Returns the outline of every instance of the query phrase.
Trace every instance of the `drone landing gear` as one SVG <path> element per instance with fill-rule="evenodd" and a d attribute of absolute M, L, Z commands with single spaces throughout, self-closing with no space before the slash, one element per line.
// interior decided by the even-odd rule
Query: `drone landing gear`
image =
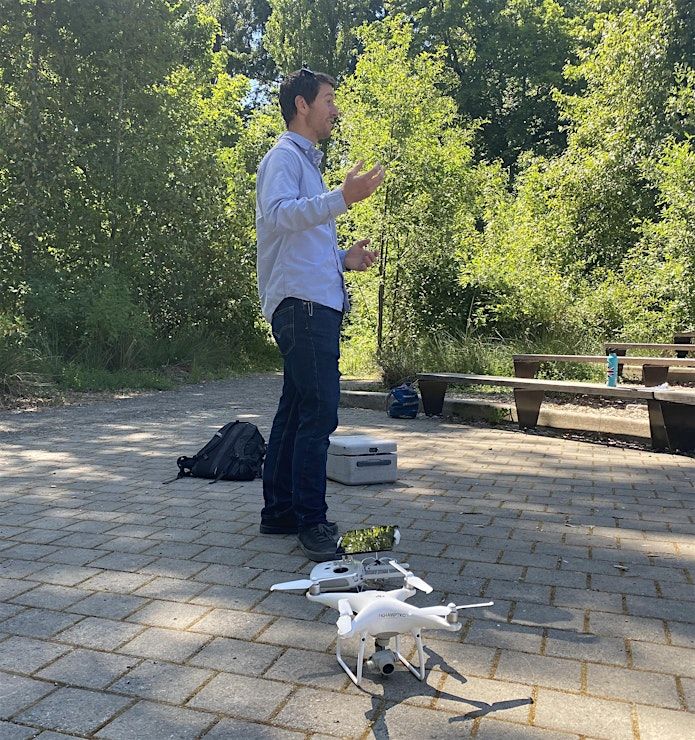
<path fill-rule="evenodd" d="M 368 666 L 377 670 L 387 676 L 393 673 L 396 660 L 400 661 L 409 671 L 421 681 L 425 679 L 425 660 L 424 649 L 420 630 L 414 630 L 412 634 L 416 644 L 418 655 L 418 666 L 414 667 L 400 652 L 400 635 L 395 635 L 395 652 L 389 648 L 390 637 L 385 638 L 375 637 L 376 652 L 367 662 Z M 366 646 L 367 634 L 360 634 L 360 643 L 355 674 L 341 656 L 341 642 L 342 638 L 338 638 L 336 645 L 336 657 L 339 664 L 355 684 L 360 687 L 363 675 L 364 655 Z"/>

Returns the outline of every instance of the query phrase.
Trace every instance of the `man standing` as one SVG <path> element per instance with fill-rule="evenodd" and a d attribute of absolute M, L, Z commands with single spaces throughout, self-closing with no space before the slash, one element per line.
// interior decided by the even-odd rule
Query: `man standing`
<path fill-rule="evenodd" d="M 384 170 L 379 164 L 363 174 L 361 161 L 349 171 L 340 189 L 327 191 L 319 167 L 323 156 L 316 144 L 329 137 L 339 113 L 335 103 L 335 81 L 327 75 L 302 69 L 287 76 L 280 87 L 280 107 L 288 129 L 263 159 L 258 168 L 256 209 L 258 286 L 263 314 L 270 323 L 284 362 L 283 389 L 269 439 L 263 475 L 264 506 L 261 516 L 260 532 L 266 534 L 296 533 L 306 557 L 319 562 L 336 558 L 338 526 L 326 520 L 326 464 L 329 436 L 336 428 L 340 392 L 338 367 L 340 330 L 343 314 L 349 306 L 343 278 L 343 270 L 367 270 L 376 259 L 376 253 L 366 249 L 370 239 L 358 240 L 348 251 L 338 250 L 335 219 L 352 204 L 371 196 L 384 179 Z"/>

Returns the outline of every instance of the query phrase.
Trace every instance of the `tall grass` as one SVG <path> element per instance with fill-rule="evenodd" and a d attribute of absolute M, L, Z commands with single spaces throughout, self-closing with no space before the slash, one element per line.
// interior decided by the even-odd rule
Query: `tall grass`
<path fill-rule="evenodd" d="M 51 393 L 52 385 L 43 369 L 41 359 L 36 352 L 23 346 L 21 340 L 14 334 L 6 334 L 0 333 L 0 404 L 5 405 L 13 399 L 42 396 Z"/>
<path fill-rule="evenodd" d="M 415 379 L 419 372 L 446 372 L 509 376 L 514 374 L 513 365 L 513 355 L 530 353 L 545 354 L 602 354 L 602 350 L 597 343 L 587 339 L 585 346 L 577 346 L 576 342 L 562 337 L 544 337 L 507 340 L 441 332 L 435 335 L 423 337 L 407 345 L 383 347 L 379 352 L 368 352 L 366 345 L 345 345 L 342 356 L 349 356 L 352 375 L 369 374 L 377 363 L 384 386 L 390 387 Z M 603 366 L 571 363 L 549 363 L 541 366 L 539 377 L 562 379 L 587 380 L 599 380 L 606 376 Z"/>
<path fill-rule="evenodd" d="M 226 338 L 202 332 L 152 340 L 135 352 L 112 353 L 105 343 L 84 344 L 73 352 L 60 353 L 60 337 L 44 335 L 33 336 L 6 322 L 0 322 L 0 405 L 13 406 L 20 398 L 56 402 L 65 391 L 102 391 L 150 389 L 166 390 L 188 382 L 227 377 L 240 373 L 278 369 L 280 358 L 276 348 L 261 335 L 247 338 L 244 347 Z"/>

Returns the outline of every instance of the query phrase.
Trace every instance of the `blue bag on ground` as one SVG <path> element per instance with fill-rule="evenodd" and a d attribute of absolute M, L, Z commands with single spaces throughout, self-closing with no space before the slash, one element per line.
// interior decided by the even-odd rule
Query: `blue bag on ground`
<path fill-rule="evenodd" d="M 395 418 L 416 418 L 419 408 L 419 397 L 417 391 L 413 388 L 412 384 L 404 383 L 391 389 L 387 398 L 387 412 L 390 417 Z"/>

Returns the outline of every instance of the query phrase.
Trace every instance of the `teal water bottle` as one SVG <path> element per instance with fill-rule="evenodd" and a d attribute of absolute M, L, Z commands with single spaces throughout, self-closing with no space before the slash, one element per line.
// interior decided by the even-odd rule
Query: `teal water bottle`
<path fill-rule="evenodd" d="M 615 352 L 611 352 L 607 357 L 607 376 L 606 385 L 610 387 L 617 387 L 618 371 L 618 359 Z"/>

